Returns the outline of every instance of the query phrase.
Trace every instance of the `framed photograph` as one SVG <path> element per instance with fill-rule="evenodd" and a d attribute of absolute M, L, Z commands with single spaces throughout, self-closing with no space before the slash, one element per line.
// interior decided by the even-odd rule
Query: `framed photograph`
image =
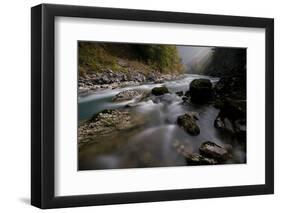
<path fill-rule="evenodd" d="M 31 204 L 40 208 L 52 208 L 190 199 L 269 194 L 274 193 L 274 20 L 269 18 L 244 17 L 170 12 L 43 4 L 31 8 L 32 89 L 31 192 Z"/>

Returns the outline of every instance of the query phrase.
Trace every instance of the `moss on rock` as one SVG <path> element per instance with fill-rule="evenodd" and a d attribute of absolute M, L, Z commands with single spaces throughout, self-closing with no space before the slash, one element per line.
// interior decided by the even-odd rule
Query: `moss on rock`
<path fill-rule="evenodd" d="M 178 125 L 180 126 L 188 133 L 195 136 L 199 134 L 200 133 L 200 129 L 196 122 L 196 121 L 193 116 L 188 113 L 185 113 L 185 114 L 178 117 L 177 120 Z"/>
<path fill-rule="evenodd" d="M 163 94 L 169 93 L 169 91 L 166 87 L 162 86 L 163 87 L 156 87 L 152 89 L 151 93 L 156 96 L 165 95 Z"/>

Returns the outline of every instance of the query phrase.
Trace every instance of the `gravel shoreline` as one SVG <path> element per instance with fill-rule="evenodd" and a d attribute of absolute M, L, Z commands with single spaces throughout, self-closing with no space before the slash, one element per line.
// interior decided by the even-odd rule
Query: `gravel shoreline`
<path fill-rule="evenodd" d="M 91 93 L 106 89 L 112 89 L 121 88 L 129 86 L 136 86 L 141 84 L 150 82 L 155 83 L 163 83 L 164 81 L 168 81 L 177 79 L 181 77 L 181 75 L 171 74 L 162 74 L 158 72 L 152 72 L 148 74 L 145 74 L 139 71 L 131 71 L 126 73 L 120 72 L 114 72 L 109 69 L 102 72 L 87 74 L 87 76 L 80 76 L 78 82 L 78 96 L 85 96 Z"/>

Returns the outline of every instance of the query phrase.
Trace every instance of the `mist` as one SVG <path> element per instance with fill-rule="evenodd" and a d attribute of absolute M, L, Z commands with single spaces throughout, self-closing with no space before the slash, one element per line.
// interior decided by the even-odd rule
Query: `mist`
<path fill-rule="evenodd" d="M 204 47 L 186 46 L 177 46 L 179 56 L 185 68 L 185 72 L 188 73 L 201 74 L 204 69 L 209 63 L 211 61 L 212 51 L 212 47 Z"/>

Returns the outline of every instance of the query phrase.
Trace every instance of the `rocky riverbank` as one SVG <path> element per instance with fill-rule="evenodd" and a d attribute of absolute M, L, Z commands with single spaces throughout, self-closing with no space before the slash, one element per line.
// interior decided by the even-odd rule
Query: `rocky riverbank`
<path fill-rule="evenodd" d="M 117 133 L 121 131 L 127 131 L 134 128 L 138 127 L 144 124 L 146 120 L 141 115 L 133 114 L 125 110 L 103 110 L 103 111 L 93 116 L 90 120 L 79 123 L 78 133 L 79 137 L 78 136 L 79 146 L 89 143 L 97 143 L 102 139 L 100 138 L 106 137 L 111 135 L 113 136 Z"/>
<path fill-rule="evenodd" d="M 92 72 L 79 77 L 78 84 L 78 92 L 80 96 L 84 96 L 90 94 L 88 93 L 94 92 L 105 89 L 113 89 L 139 85 L 145 83 L 164 83 L 162 82 L 178 79 L 182 76 L 174 74 L 162 74 L 156 71 L 152 71 L 148 73 L 140 70 L 130 70 L 127 72 L 120 72 L 114 71 L 107 69 L 100 72 Z"/>

